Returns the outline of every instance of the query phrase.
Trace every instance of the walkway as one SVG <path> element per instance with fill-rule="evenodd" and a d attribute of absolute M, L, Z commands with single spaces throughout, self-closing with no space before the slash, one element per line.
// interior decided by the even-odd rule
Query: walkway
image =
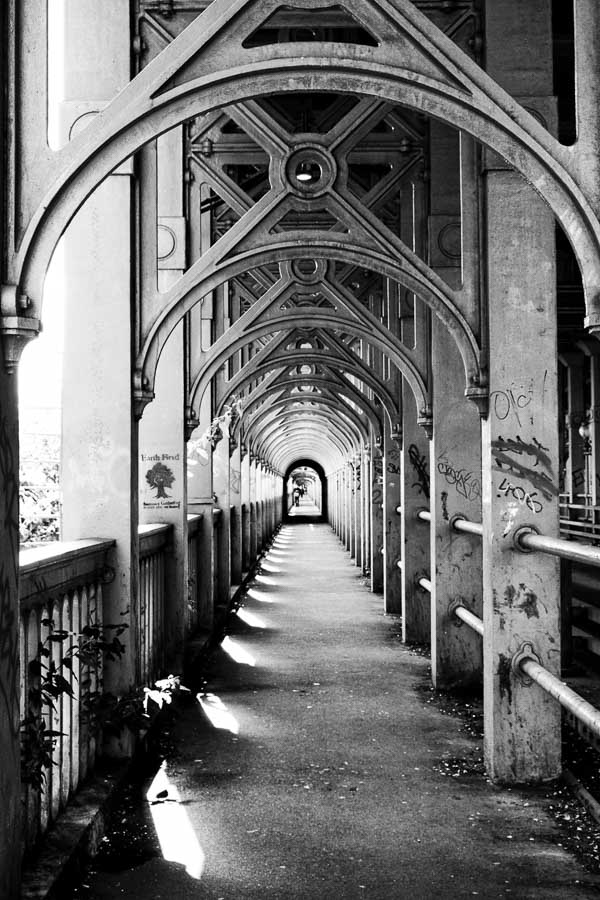
<path fill-rule="evenodd" d="M 100 900 L 143 898 L 234 900 L 320 898 L 380 900 L 509 896 L 542 900 L 599 897 L 597 882 L 556 843 L 561 840 L 538 795 L 490 787 L 473 766 L 479 747 L 454 717 L 442 714 L 428 699 L 427 661 L 404 648 L 398 640 L 398 621 L 381 615 L 381 599 L 369 593 L 328 525 L 290 524 L 281 530 L 254 583 L 234 629 L 216 656 L 207 691 L 180 722 L 180 753 L 156 779 L 141 812 L 149 830 L 156 829 L 164 852 L 126 871 L 95 871 L 84 896 Z"/>

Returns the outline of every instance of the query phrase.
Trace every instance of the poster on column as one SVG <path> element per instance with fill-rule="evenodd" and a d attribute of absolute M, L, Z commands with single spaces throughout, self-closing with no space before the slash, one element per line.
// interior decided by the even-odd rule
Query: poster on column
<path fill-rule="evenodd" d="M 140 466 L 141 502 L 143 509 L 179 509 L 182 501 L 181 490 L 181 453 L 155 452 L 157 453 L 141 453 Z"/>

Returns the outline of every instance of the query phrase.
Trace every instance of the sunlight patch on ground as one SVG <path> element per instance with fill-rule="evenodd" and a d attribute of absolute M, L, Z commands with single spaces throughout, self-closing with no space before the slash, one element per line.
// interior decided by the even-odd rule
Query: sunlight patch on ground
<path fill-rule="evenodd" d="M 278 585 L 279 583 L 277 580 L 269 576 L 258 574 L 255 576 L 255 580 L 270 585 Z"/>
<path fill-rule="evenodd" d="M 264 603 L 276 603 L 277 601 L 259 590 L 254 588 L 249 588 L 247 591 L 247 595 L 252 599 Z"/>
<path fill-rule="evenodd" d="M 250 626 L 256 628 L 266 628 L 269 626 L 261 618 L 245 608 L 242 607 L 237 610 L 237 617 Z"/>
<path fill-rule="evenodd" d="M 268 563 L 263 561 L 261 564 L 261 569 L 264 569 L 266 572 L 271 573 L 279 574 L 282 570 L 278 568 L 276 568 L 272 566 Z"/>
<path fill-rule="evenodd" d="M 164 860 L 182 864 L 192 878 L 199 880 L 204 869 L 205 855 L 197 838 L 185 809 L 181 805 L 181 798 L 176 786 L 169 780 L 166 770 L 167 764 L 165 760 L 156 774 L 146 795 L 150 806 L 150 810 Z"/>
<path fill-rule="evenodd" d="M 235 735 L 239 734 L 239 722 L 218 696 L 212 693 L 199 693 L 196 698 L 211 724 L 215 729 L 228 731 Z"/>
<path fill-rule="evenodd" d="M 253 667 L 257 664 L 255 658 L 238 643 L 234 641 L 228 636 L 226 636 L 221 643 L 222 648 L 235 662 Z"/>

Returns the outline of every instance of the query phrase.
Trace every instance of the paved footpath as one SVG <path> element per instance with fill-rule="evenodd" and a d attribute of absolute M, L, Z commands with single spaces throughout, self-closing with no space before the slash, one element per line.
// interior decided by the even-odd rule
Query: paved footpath
<path fill-rule="evenodd" d="M 155 829 L 162 848 L 151 859 L 116 871 L 102 871 L 99 863 L 87 879 L 85 897 L 101 900 L 118 898 L 243 900 L 303 898 L 347 900 L 421 900 L 471 897 L 561 900 L 600 897 L 599 879 L 589 873 L 559 845 L 561 838 L 537 794 L 496 789 L 466 763 L 478 754 L 478 741 L 466 733 L 460 721 L 428 703 L 427 661 L 404 648 L 398 639 L 398 620 L 381 614 L 381 598 L 371 594 L 328 525 L 303 523 L 282 527 L 229 636 L 215 657 L 205 694 L 192 703 L 179 724 L 179 752 L 159 773 L 139 807 L 140 828 Z"/>

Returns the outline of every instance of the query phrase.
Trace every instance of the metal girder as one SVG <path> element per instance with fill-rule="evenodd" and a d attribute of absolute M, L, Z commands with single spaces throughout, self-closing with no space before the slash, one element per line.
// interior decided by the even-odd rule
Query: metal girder
<path fill-rule="evenodd" d="M 339 403 L 341 396 L 349 395 L 349 399 L 363 410 L 364 415 L 369 419 L 375 433 L 379 432 L 382 424 L 375 407 L 367 396 L 359 391 L 355 386 L 346 381 L 334 371 L 327 369 L 323 377 L 310 377 L 278 379 L 277 383 L 265 389 L 258 388 L 256 392 L 259 396 L 247 404 L 244 410 L 244 416 L 253 415 L 258 409 L 262 409 L 264 401 L 268 398 L 274 402 L 287 400 L 291 402 L 304 399 L 319 403 L 323 396 L 331 396 Z M 293 389 L 306 386 L 319 388 L 322 393 L 304 392 L 293 393 Z M 346 406 L 342 405 L 340 409 L 344 410 Z"/>
<path fill-rule="evenodd" d="M 53 249 L 73 215 L 103 178 L 142 145 L 190 117 L 261 94 L 309 90 L 377 96 L 435 116 L 467 132 L 498 153 L 526 177 L 551 207 L 572 242 L 583 273 L 587 306 L 587 326 L 592 330 L 600 330 L 600 224 L 587 194 L 594 196 L 595 187 L 578 167 L 571 149 L 560 145 L 531 113 L 506 93 L 408 0 L 353 0 L 353 16 L 378 39 L 376 47 L 353 44 L 280 44 L 251 48 L 243 43 L 279 6 L 278 0 L 216 0 L 189 25 L 71 143 L 56 153 L 41 156 L 36 181 L 19 183 L 17 191 L 23 214 L 23 227 L 13 234 L 14 251 L 2 295 L 3 329 L 14 358 L 14 345 L 34 331 L 39 317 L 43 283 Z M 150 389 L 144 383 L 161 347 L 144 352 L 144 365 L 136 387 L 141 396 Z M 457 294 L 445 311 L 458 334 L 465 331 L 455 316 L 461 305 Z M 297 0 L 296 7 L 318 11 L 328 8 L 330 0 Z M 143 328 L 156 334 L 157 318 Z M 283 242 L 277 253 L 292 253 Z M 349 245 L 340 234 L 337 247 Z M 254 247 L 250 254 L 255 261 L 260 254 Z M 330 248 L 323 243 L 323 255 L 328 257 Z"/>
<path fill-rule="evenodd" d="M 386 387 L 364 363 L 359 357 L 348 352 L 347 356 L 338 356 L 334 354 L 320 351 L 311 355 L 311 364 L 318 365 L 326 365 L 330 368 L 339 369 L 343 376 L 347 372 L 364 383 L 373 390 L 374 394 L 380 398 L 383 407 L 387 412 L 391 422 L 400 418 L 400 410 L 397 399 L 390 393 Z M 237 394 L 250 379 L 262 374 L 275 367 L 281 367 L 280 371 L 306 363 L 308 358 L 305 351 L 280 357 L 276 354 L 257 362 L 250 372 L 240 371 L 227 385 L 228 395 Z M 273 378 L 273 384 L 277 378 Z"/>
<path fill-rule="evenodd" d="M 415 395 L 419 409 L 426 409 L 428 400 L 426 387 L 419 372 L 406 360 L 399 348 L 405 349 L 388 333 L 387 337 L 375 334 L 366 326 L 345 319 L 341 321 L 333 315 L 324 311 L 316 311 L 309 315 L 302 309 L 298 313 L 269 321 L 263 325 L 257 325 L 247 330 L 243 337 L 222 348 L 220 353 L 212 358 L 210 362 L 203 366 L 200 375 L 192 384 L 190 401 L 192 406 L 197 407 L 213 377 L 229 357 L 251 341 L 263 335 L 285 332 L 285 337 L 289 338 L 288 331 L 290 327 L 303 328 L 312 328 L 316 326 L 332 331 L 340 331 L 351 334 L 376 346 L 384 352 L 397 367 L 409 383 Z M 257 355 L 268 357 L 269 344 Z M 282 340 L 277 341 L 281 346 Z"/>
<path fill-rule="evenodd" d="M 377 434 L 377 419 L 369 415 L 361 415 L 334 396 L 320 396 L 313 401 L 308 395 L 305 402 L 316 402 L 318 408 L 328 408 L 337 413 L 341 412 L 350 417 L 363 436 L 366 442 L 369 433 L 368 424 L 372 426 Z M 293 415 L 298 410 L 293 406 L 304 401 L 296 397 L 276 398 L 267 403 L 248 418 L 247 429 L 248 434 L 252 430 L 255 423 L 260 424 L 264 423 L 264 415 L 273 413 L 278 416 L 278 421 L 285 422 L 289 416 Z M 336 423 L 335 416 L 331 416 L 331 421 L 334 428 Z"/>

